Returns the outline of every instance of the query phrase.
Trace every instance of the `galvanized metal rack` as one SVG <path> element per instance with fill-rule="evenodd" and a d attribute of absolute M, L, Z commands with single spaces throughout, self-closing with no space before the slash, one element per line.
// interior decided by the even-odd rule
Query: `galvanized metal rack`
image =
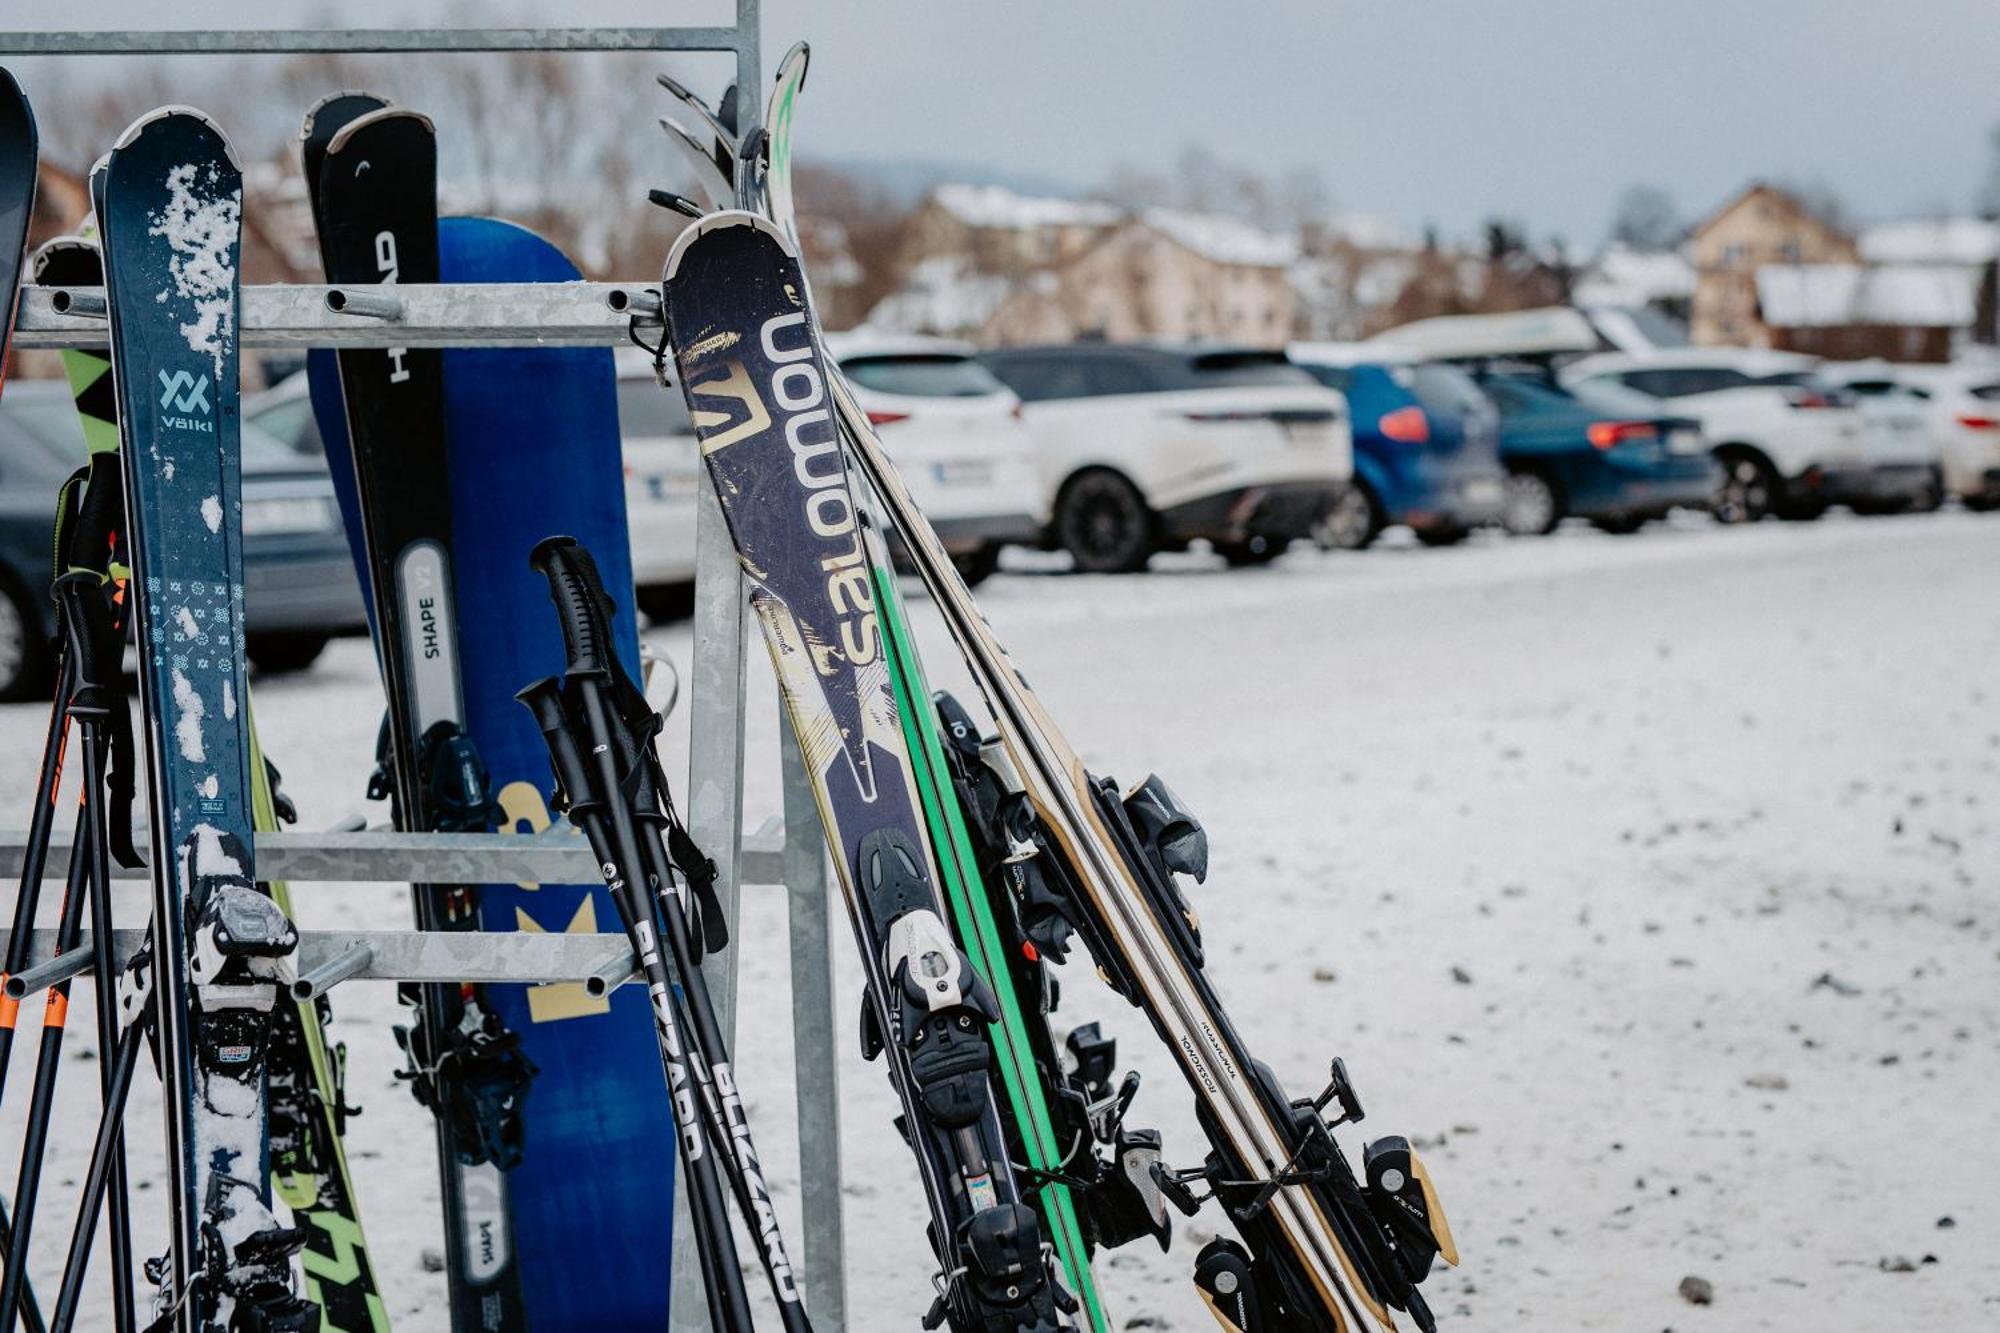
<path fill-rule="evenodd" d="M 816 1329 L 839 1333 L 846 1327 L 828 876 L 822 832 L 804 769 L 788 731 L 781 729 L 783 823 L 744 841 L 743 809 L 746 606 L 741 571 L 705 470 L 697 506 L 687 823 L 718 868 L 717 888 L 735 941 L 742 883 L 782 884 L 787 889 L 801 1182 L 803 1275 Z M 621 344 L 633 323 L 660 331 L 658 289 L 646 283 L 250 287 L 243 293 L 243 343 L 254 347 L 561 346 Z M 0 55 L 586 52 L 707 52 L 734 56 L 740 131 L 748 135 L 761 111 L 760 0 L 734 0 L 734 23 L 724 26 L 553 28 L 0 32 Z M 463 936 L 412 931 L 304 932 L 300 937 L 301 996 L 349 979 L 412 981 L 580 982 L 601 993 L 632 977 L 636 967 L 623 935 L 479 934 L 475 954 Z M 593 882 L 596 862 L 577 834 L 551 833 L 533 836 L 340 831 L 265 835 L 258 842 L 260 870 L 288 881 Z M 106 332 L 102 291 L 27 289 L 17 320 L 17 345 L 41 348 L 104 345 Z M 677 1196 L 671 1331 L 693 1333 L 709 1327 L 684 1199 Z M 726 1039 L 734 1040 L 737 943 L 703 964 Z M 0 833 L 0 873 L 19 874 L 21 835 Z M 37 931 L 34 962 L 49 965 L 53 933 Z M 141 931 L 120 930 L 112 945 L 121 958 L 136 945 Z M 58 847 L 45 874 L 60 877 L 68 856 Z M 53 967 L 91 957 L 88 944 Z"/>

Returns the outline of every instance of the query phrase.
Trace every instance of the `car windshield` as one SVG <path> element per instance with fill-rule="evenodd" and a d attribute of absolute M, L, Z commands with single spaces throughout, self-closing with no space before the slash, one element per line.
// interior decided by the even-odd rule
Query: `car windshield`
<path fill-rule="evenodd" d="M 1588 380 L 1569 386 L 1572 394 L 1578 401 L 1597 411 L 1637 416 L 1650 416 L 1658 410 L 1657 401 L 1647 395 L 1608 380 Z"/>
<path fill-rule="evenodd" d="M 1005 387 L 986 367 L 968 357 L 953 353 L 925 353 L 921 354 L 861 355 L 841 360 L 841 369 L 851 380 L 865 388 L 882 393 L 913 397 L 946 398 L 984 397 L 1005 392 Z"/>
<path fill-rule="evenodd" d="M 630 439 L 653 439 L 694 434 L 682 394 L 677 390 L 665 390 L 651 377 L 640 378 L 620 378 L 617 384 L 617 403 L 621 436 Z"/>

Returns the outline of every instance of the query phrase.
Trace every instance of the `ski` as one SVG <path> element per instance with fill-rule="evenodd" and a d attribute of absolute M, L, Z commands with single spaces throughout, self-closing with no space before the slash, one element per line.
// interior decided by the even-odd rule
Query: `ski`
<path fill-rule="evenodd" d="M 1014 1175 L 993 1094 L 995 997 L 951 936 L 937 882 L 938 871 L 882 646 L 867 562 L 826 396 L 827 375 L 807 320 L 799 265 L 776 226 L 755 214 L 731 210 L 685 228 L 665 263 L 664 302 L 683 389 L 734 541 L 814 791 L 868 976 L 863 1012 L 863 1053 L 882 1057 L 904 1109 L 901 1125 L 916 1156 L 930 1206 L 940 1294 L 926 1327 L 1040 1332 L 1069 1327 L 1076 1303 L 1052 1273 L 1039 1220 Z"/>
<path fill-rule="evenodd" d="M 1338 1060 L 1325 1090 L 1313 1101 L 1293 1102 L 1268 1068 L 1252 1058 L 1205 975 L 1197 921 L 1174 879 L 1206 875 L 1206 832 L 1156 777 L 1127 792 L 1087 772 L 1001 647 L 838 376 L 828 386 L 850 456 L 898 529 L 995 719 L 1007 783 L 1017 785 L 1033 817 L 1029 845 L 1064 914 L 1114 987 L 1146 1014 L 1193 1088 L 1212 1152 L 1201 1169 L 1154 1174 L 1176 1203 L 1191 1213 L 1204 1197 L 1220 1198 L 1247 1245 L 1244 1259 L 1259 1291 L 1256 1329 L 1394 1328 L 1387 1306 L 1403 1309 L 1426 1331 L 1435 1323 L 1417 1287 L 1437 1257 L 1456 1263 L 1455 1245 L 1428 1176 L 1406 1140 L 1392 1136 L 1367 1145 L 1362 1184 L 1330 1133 L 1335 1126 L 1360 1119 L 1360 1104 Z M 1198 1260 L 1198 1272 L 1214 1268 L 1233 1292 L 1236 1280 L 1225 1241 L 1212 1243 Z M 1329 1122 L 1320 1112 L 1334 1101 L 1342 1113 Z"/>
<path fill-rule="evenodd" d="M 0 391 L 4 391 L 15 318 L 26 261 L 28 233 L 34 210 L 38 173 L 38 135 L 30 104 L 12 73 L 0 67 L 0 317 Z"/>
<path fill-rule="evenodd" d="M 166 1110 L 171 1231 L 168 1254 L 149 1264 L 162 1320 L 184 1333 L 247 1327 L 292 1331 L 318 1327 L 319 1311 L 294 1292 L 291 1263 L 305 1233 L 282 1225 L 270 1209 L 266 1075 L 273 1009 L 294 971 L 297 931 L 255 881 L 242 626 L 241 482 L 237 352 L 242 172 L 225 137 L 209 119 L 187 108 L 165 108 L 136 121 L 117 142 L 102 180 L 99 212 L 121 440 L 151 811 L 153 1013 Z"/>
<path fill-rule="evenodd" d="M 389 708 L 383 764 L 373 794 L 388 794 L 398 828 L 486 831 L 497 821 L 483 766 L 465 734 L 446 441 L 443 354 L 436 349 L 342 350 L 338 362 L 366 552 L 369 601 Z M 416 1024 L 397 1033 L 410 1058 L 413 1089 L 436 1116 L 455 1329 L 498 1332 L 526 1325 L 505 1173 L 522 1155 L 521 1109 L 534 1069 L 477 986 L 430 986 L 408 996 L 419 1006 Z M 436 282 L 439 275 L 435 139 L 428 119 L 347 93 L 316 108 L 305 135 L 307 168 L 318 168 L 314 207 L 328 282 Z M 476 889 L 469 885 L 422 885 L 414 888 L 418 925 L 425 930 L 477 931 L 480 923 Z"/>

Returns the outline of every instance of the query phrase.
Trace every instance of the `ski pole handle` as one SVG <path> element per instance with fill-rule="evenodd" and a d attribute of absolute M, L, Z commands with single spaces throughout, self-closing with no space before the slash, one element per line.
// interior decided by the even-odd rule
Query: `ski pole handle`
<path fill-rule="evenodd" d="M 582 826 L 584 815 L 598 809 L 601 804 L 593 795 L 586 764 L 562 697 L 562 687 L 555 677 L 536 681 L 519 691 L 516 697 L 532 714 L 548 748 L 559 794 L 572 822 Z"/>
<path fill-rule="evenodd" d="M 124 486 L 118 456 L 114 453 L 97 453 L 90 456 L 80 503 L 69 532 L 63 534 L 58 573 L 74 570 L 87 570 L 108 578 L 117 557 L 118 536 L 124 523 Z"/>
<path fill-rule="evenodd" d="M 74 667 L 67 706 L 72 717 L 107 716 L 117 696 L 123 641 L 106 602 L 102 575 L 79 569 L 61 576 L 54 582 L 53 593 L 58 603 L 66 650 Z"/>
<path fill-rule="evenodd" d="M 556 607 L 567 654 L 566 675 L 589 674 L 608 676 L 616 665 L 609 627 L 611 609 L 593 559 L 587 550 L 571 536 L 553 536 L 539 543 L 530 554 L 530 565 L 548 580 L 552 599 Z"/>

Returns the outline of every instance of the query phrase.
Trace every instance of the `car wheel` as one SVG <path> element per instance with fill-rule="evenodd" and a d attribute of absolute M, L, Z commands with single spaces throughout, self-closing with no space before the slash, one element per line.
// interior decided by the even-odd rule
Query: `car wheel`
<path fill-rule="evenodd" d="M 1459 545 L 1469 534 L 1469 528 L 1457 525 L 1441 525 L 1413 529 L 1418 540 L 1427 547 L 1441 548 Z"/>
<path fill-rule="evenodd" d="M 1963 496 L 1962 502 L 1969 511 L 1982 513 L 2000 510 L 2000 494 L 1993 493 Z"/>
<path fill-rule="evenodd" d="M 1000 551 L 998 546 L 987 545 L 975 550 L 954 555 L 950 559 L 967 587 L 977 586 L 998 570 Z"/>
<path fill-rule="evenodd" d="M 1501 525 L 1512 535 L 1521 536 L 1543 535 L 1552 531 L 1563 517 L 1561 501 L 1553 485 L 1546 477 L 1532 471 L 1515 471 L 1508 474 Z"/>
<path fill-rule="evenodd" d="M 11 577 L 0 577 L 0 700 L 11 701 L 47 700 L 53 688 L 54 655 L 51 647 L 42 634 L 40 618 L 24 592 Z"/>
<path fill-rule="evenodd" d="M 1267 564 L 1284 552 L 1289 542 L 1262 535 L 1254 535 L 1243 540 L 1231 542 L 1217 541 L 1212 543 L 1213 548 L 1231 567 L 1246 567 Z"/>
<path fill-rule="evenodd" d="M 1617 515 L 1603 515 L 1590 519 L 1592 525 L 1602 532 L 1614 535 L 1628 535 L 1638 532 L 1648 520 L 1644 514 L 1619 514 Z"/>
<path fill-rule="evenodd" d="M 1925 486 L 1912 501 L 1909 507 L 1912 512 L 1927 513 L 1937 511 L 1942 505 L 1945 494 L 1944 480 L 1940 472 L 1933 470 Z"/>
<path fill-rule="evenodd" d="M 1772 512 L 1779 489 L 1777 477 L 1769 465 L 1754 455 L 1742 451 L 1717 456 L 1724 473 L 1710 510 L 1718 522 L 1729 524 L 1757 522 Z"/>
<path fill-rule="evenodd" d="M 1321 548 L 1332 550 L 1362 550 L 1372 544 L 1384 525 L 1384 517 L 1377 501 L 1366 486 L 1357 484 L 1343 487 L 1326 512 L 1313 528 L 1312 537 Z"/>
<path fill-rule="evenodd" d="M 1090 470 L 1073 477 L 1065 486 L 1055 505 L 1054 523 L 1060 543 L 1072 555 L 1077 571 L 1092 573 L 1131 572 L 1142 570 L 1155 547 L 1154 516 L 1136 487 L 1122 475 L 1106 470 Z"/>
<path fill-rule="evenodd" d="M 1826 513 L 1829 507 L 1828 503 L 1822 500 L 1807 500 L 1786 503 L 1776 507 L 1773 511 L 1781 521 L 1792 522 L 1806 522 L 1818 520 Z"/>
<path fill-rule="evenodd" d="M 692 582 L 644 586 L 635 590 L 635 602 L 639 609 L 656 625 L 676 622 L 692 617 L 696 590 Z"/>
<path fill-rule="evenodd" d="M 330 639 L 328 635 L 306 632 L 287 632 L 247 636 L 245 650 L 251 663 L 261 672 L 276 675 L 306 670 L 322 653 Z"/>

